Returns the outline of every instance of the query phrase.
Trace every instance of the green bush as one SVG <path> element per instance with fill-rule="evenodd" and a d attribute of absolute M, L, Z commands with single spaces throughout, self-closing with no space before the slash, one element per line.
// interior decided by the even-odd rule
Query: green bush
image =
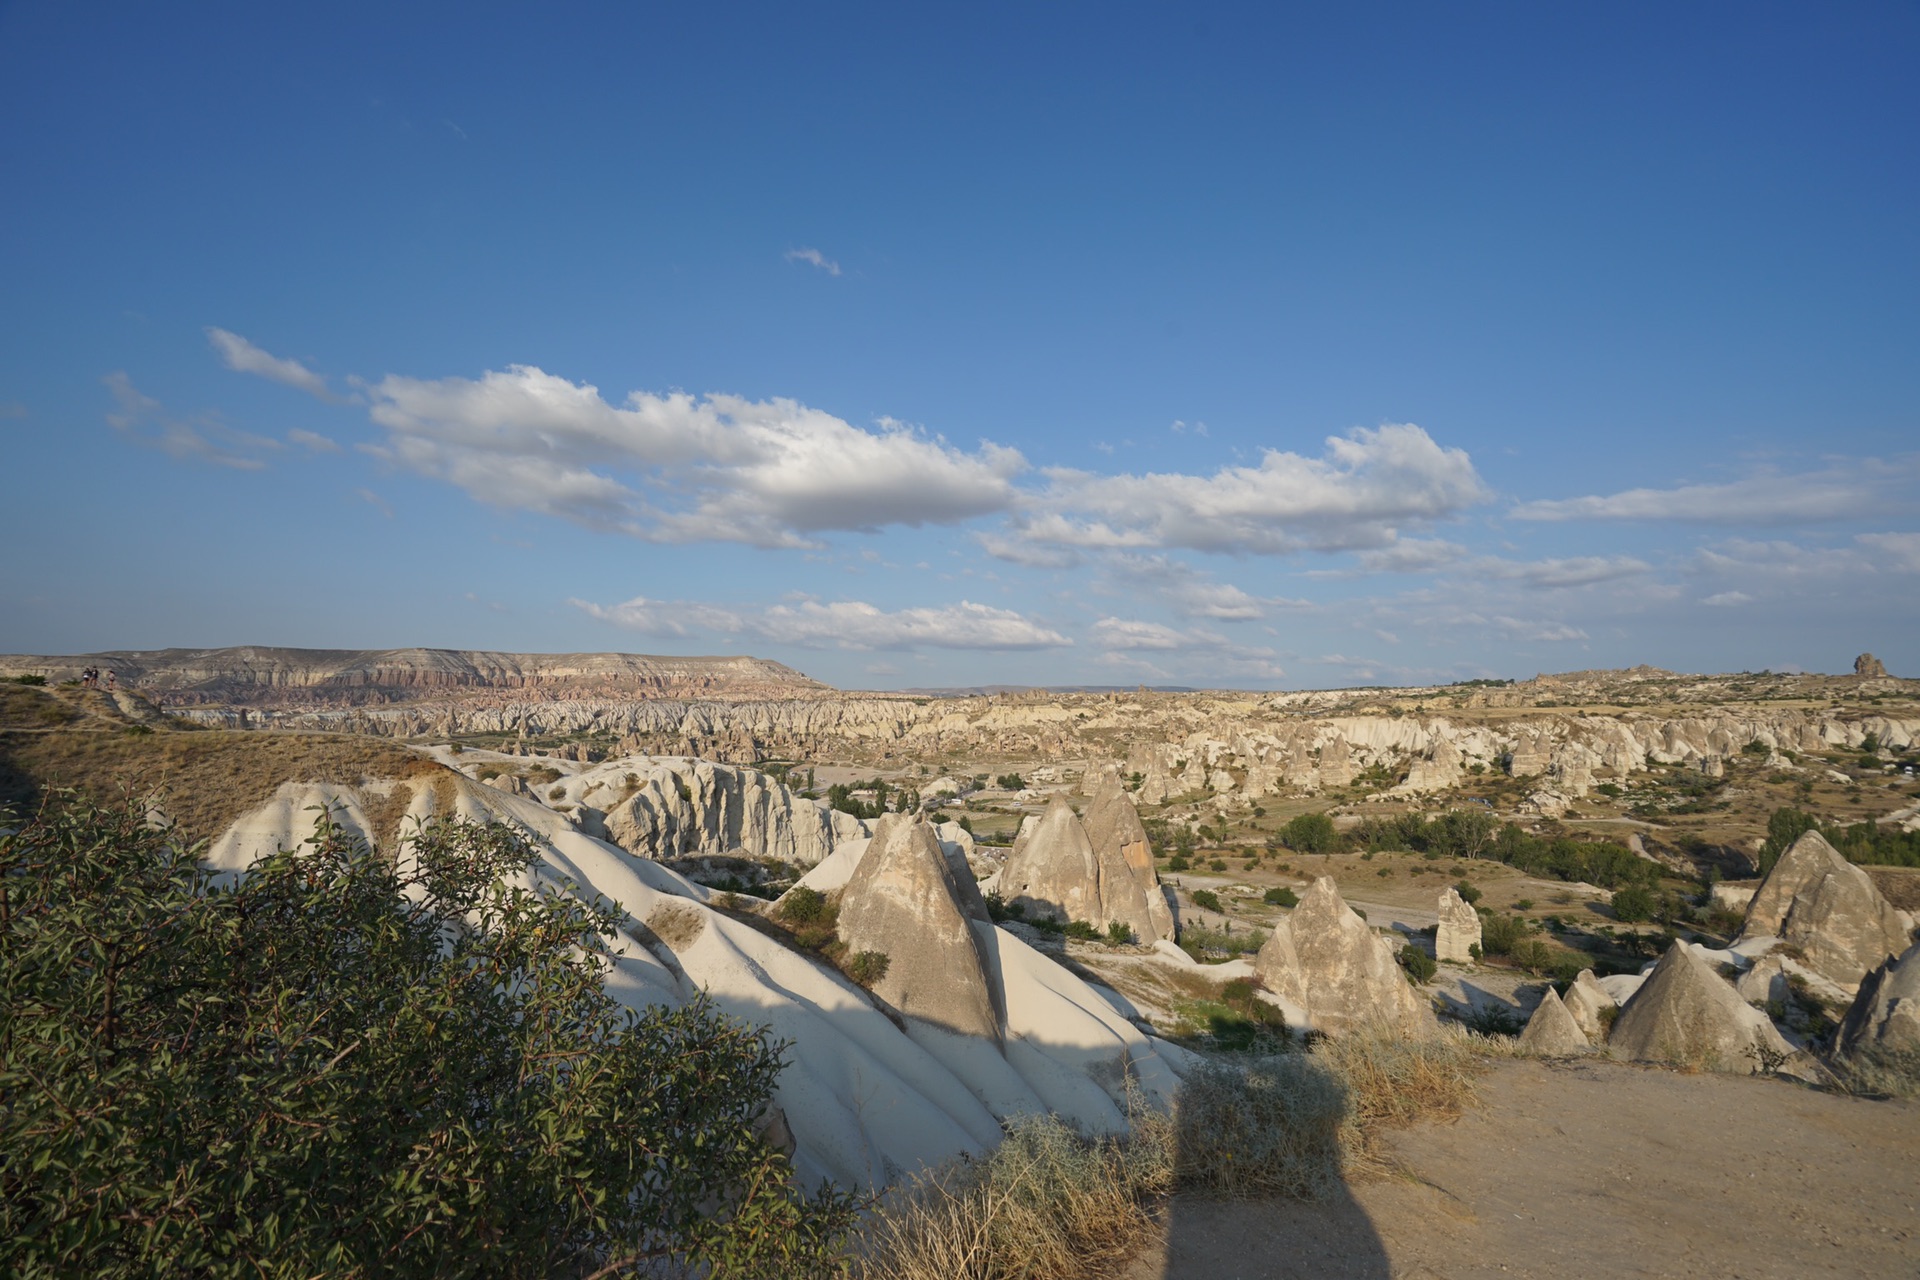
<path fill-rule="evenodd" d="M 1177 854 L 1168 861 L 1167 870 L 1171 872 L 1181 872 L 1190 869 L 1191 864 L 1188 858 L 1183 855 Z"/>
<path fill-rule="evenodd" d="M 1455 884 L 1454 888 L 1459 897 L 1469 905 L 1479 902 L 1483 896 L 1482 891 L 1463 878 Z"/>
<path fill-rule="evenodd" d="M 1424 984 L 1432 980 L 1437 974 L 1437 961 L 1418 947 L 1408 945 L 1402 947 L 1398 955 L 1399 962 L 1415 985 Z"/>
<path fill-rule="evenodd" d="M 1195 905 L 1216 912 L 1223 912 L 1223 908 L 1219 898 L 1215 892 L 1207 889 L 1199 889 L 1193 891 L 1190 896 Z"/>
<path fill-rule="evenodd" d="M 885 953 L 870 950 L 858 952 L 846 963 L 845 972 L 848 977 L 863 988 L 870 988 L 884 978 L 890 966 L 890 957 Z"/>
<path fill-rule="evenodd" d="M 1123 921 L 1115 920 L 1108 924 L 1107 941 L 1114 946 L 1130 944 L 1134 939 L 1133 930 Z"/>
<path fill-rule="evenodd" d="M 1611 897 L 1610 903 L 1617 918 L 1625 923 L 1643 922 L 1653 919 L 1656 904 L 1654 895 L 1646 888 L 1636 886 L 1616 892 Z"/>
<path fill-rule="evenodd" d="M 39 674 L 23 674 L 5 678 L 8 682 L 24 686 L 43 687 L 47 684 L 46 676 Z"/>
<path fill-rule="evenodd" d="M 1292 818 L 1280 829 L 1280 837 L 1289 848 L 1302 853 L 1329 853 L 1335 851 L 1340 842 L 1340 834 L 1329 817 L 1323 813 L 1304 813 Z"/>
<path fill-rule="evenodd" d="M 519 886 L 533 854 L 511 829 L 434 820 L 418 831 L 403 870 L 324 819 L 306 849 L 265 858 L 234 883 L 219 883 L 134 804 L 104 811 L 76 801 L 0 840 L 0 1044 L 0 1273 L 15 1277 L 188 1275 L 202 1277 L 580 1275 L 625 1258 L 724 1275 L 826 1274 L 852 1221 L 848 1200 L 796 1194 L 788 1161 L 756 1136 L 781 1064 L 781 1048 L 697 998 L 681 1008 L 630 1012 L 603 990 L 617 910 Z"/>
<path fill-rule="evenodd" d="M 1091 922 L 1084 920 L 1073 920 L 1064 925 L 1064 933 L 1068 937 L 1083 941 L 1099 941 L 1103 935 Z"/>
<path fill-rule="evenodd" d="M 1298 895 L 1290 887 L 1278 886 L 1266 889 L 1263 899 L 1267 904 L 1290 908 L 1297 906 L 1299 901 Z"/>
<path fill-rule="evenodd" d="M 818 923 L 829 915 L 829 905 L 825 894 L 808 886 L 798 885 L 786 894 L 776 910 L 781 919 L 794 924 Z"/>

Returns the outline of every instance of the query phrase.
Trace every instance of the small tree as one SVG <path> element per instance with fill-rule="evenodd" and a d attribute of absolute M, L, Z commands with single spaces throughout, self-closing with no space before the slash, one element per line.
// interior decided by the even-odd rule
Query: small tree
<path fill-rule="evenodd" d="M 1325 813 L 1313 812 L 1298 815 L 1287 822 L 1281 830 L 1281 837 L 1288 847 L 1302 853 L 1332 853 L 1339 843 L 1339 833 L 1331 819 Z"/>
<path fill-rule="evenodd" d="M 756 1135 L 781 1063 L 781 1048 L 697 998 L 679 1009 L 626 1010 L 603 990 L 619 912 L 564 891 L 530 889 L 531 850 L 509 828 L 434 821 L 417 831 L 398 866 L 323 819 L 306 850 L 267 857 L 232 885 L 218 882 L 131 803 L 109 810 L 74 801 L 0 841 L 0 1272 L 12 1276 L 608 1276 L 663 1266 L 750 1277 L 827 1273 L 851 1218 L 843 1197 L 806 1198 L 790 1189 L 791 1165 Z"/>

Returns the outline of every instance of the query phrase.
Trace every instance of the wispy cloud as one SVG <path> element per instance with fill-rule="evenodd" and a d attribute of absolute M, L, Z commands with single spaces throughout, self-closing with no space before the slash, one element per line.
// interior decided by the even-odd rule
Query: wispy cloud
<path fill-rule="evenodd" d="M 337 453 L 341 452 L 339 444 L 327 436 L 300 428 L 293 428 L 286 432 L 288 441 L 313 453 Z"/>
<path fill-rule="evenodd" d="M 826 257 L 821 251 L 815 248 L 807 247 L 787 251 L 784 256 L 786 261 L 791 262 L 807 263 L 836 277 L 842 274 L 841 266 L 835 261 Z"/>
<path fill-rule="evenodd" d="M 395 513 L 391 505 L 383 498 L 368 488 L 361 487 L 354 489 L 354 494 L 364 502 L 372 506 L 388 519 L 392 519 Z"/>
<path fill-rule="evenodd" d="M 685 638 L 701 633 L 742 634 L 767 642 L 853 650 L 925 648 L 1023 650 L 1072 646 L 1069 637 L 1013 611 L 964 600 L 952 605 L 885 610 L 866 602 L 805 600 L 743 610 L 696 601 L 666 601 L 637 597 L 608 607 L 576 598 L 568 602 L 599 620 L 649 635 Z"/>
<path fill-rule="evenodd" d="M 159 401 L 139 391 L 124 371 L 116 371 L 102 379 L 115 400 L 115 410 L 104 415 L 107 423 L 127 441 L 183 461 L 199 461 L 236 470 L 256 471 L 267 465 L 257 454 L 282 448 L 276 441 L 230 428 L 209 414 L 188 421 L 169 415 Z"/>
<path fill-rule="evenodd" d="M 206 330 L 210 343 L 228 369 L 263 377 L 302 390 L 324 401 L 334 402 L 336 398 L 323 377 L 296 360 L 273 356 L 240 335 L 221 328 L 209 326 Z"/>
<path fill-rule="evenodd" d="M 1512 509 L 1513 518 L 1534 521 L 1597 520 L 1776 525 L 1855 519 L 1881 512 L 1912 510 L 1920 480 L 1920 454 L 1887 459 L 1867 458 L 1837 460 L 1818 470 L 1795 474 L 1763 473 L 1723 483 L 1685 485 L 1667 489 L 1637 488 L 1613 494 L 1524 502 Z"/>

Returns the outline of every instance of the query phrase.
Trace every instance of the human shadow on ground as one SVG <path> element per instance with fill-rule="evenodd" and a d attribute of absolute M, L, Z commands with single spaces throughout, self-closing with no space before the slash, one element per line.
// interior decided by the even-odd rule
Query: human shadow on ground
<path fill-rule="evenodd" d="M 1263 1075 L 1260 1063 L 1287 1063 L 1291 1069 L 1266 1078 L 1296 1081 L 1277 1090 L 1296 1104 L 1275 1109 L 1271 1092 L 1264 1102 L 1230 1091 L 1227 1105 L 1199 1103 L 1209 1121 L 1197 1129 L 1179 1125 L 1174 1158 L 1176 1186 L 1214 1186 L 1224 1159 L 1251 1159 L 1283 1181 L 1314 1181 L 1312 1170 L 1330 1170 L 1319 1198 L 1224 1198 L 1188 1191 L 1175 1195 L 1162 1210 L 1163 1241 L 1137 1259 L 1124 1280 L 1384 1280 L 1393 1273 L 1384 1243 L 1338 1167 L 1341 1087 L 1306 1054 L 1249 1060 L 1244 1065 Z M 1271 1127 L 1267 1142 L 1249 1129 L 1263 1123 Z"/>

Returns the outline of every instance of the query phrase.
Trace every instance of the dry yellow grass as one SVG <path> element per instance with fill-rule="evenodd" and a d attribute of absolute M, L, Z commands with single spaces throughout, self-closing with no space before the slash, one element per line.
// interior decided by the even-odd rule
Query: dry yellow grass
<path fill-rule="evenodd" d="M 144 727 L 117 713 L 102 695 L 87 700 L 73 695 L 90 692 L 1 686 L 7 695 L 0 705 L 0 804 L 25 809 L 56 789 L 72 788 L 102 800 L 124 792 L 162 795 L 162 806 L 187 841 L 208 840 L 269 798 L 282 783 L 293 781 L 355 785 L 369 779 L 419 779 L 446 772 L 442 766 L 406 748 L 374 739 L 330 735 Z"/>

